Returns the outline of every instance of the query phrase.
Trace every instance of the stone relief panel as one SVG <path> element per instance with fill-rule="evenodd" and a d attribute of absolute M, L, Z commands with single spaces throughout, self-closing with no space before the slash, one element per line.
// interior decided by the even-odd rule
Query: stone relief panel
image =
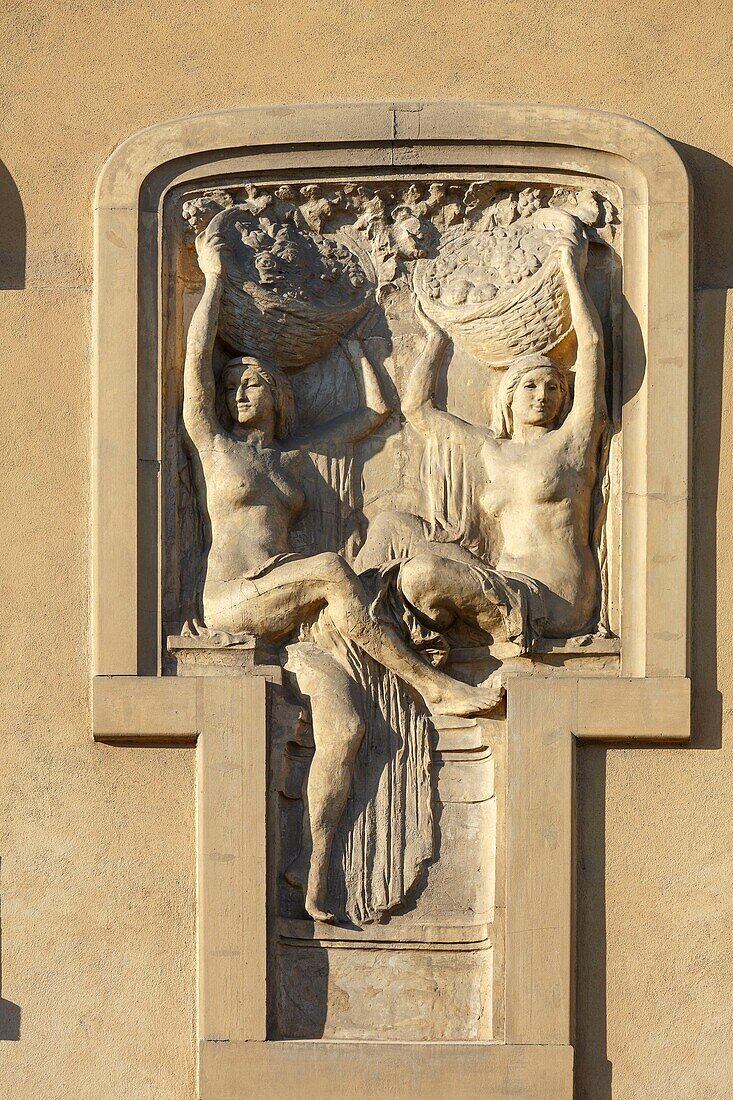
<path fill-rule="evenodd" d="M 172 672 L 241 675 L 255 663 L 271 665 L 275 679 L 269 725 L 269 913 L 273 983 L 272 1033 L 284 1037 L 491 1039 L 502 1021 L 497 975 L 501 967 L 502 702 L 506 675 L 575 659 L 612 664 L 617 658 L 617 497 L 620 202 L 612 187 L 531 179 L 435 179 L 406 176 L 377 180 L 243 180 L 171 194 L 168 201 L 167 339 L 164 355 L 164 632 Z"/>

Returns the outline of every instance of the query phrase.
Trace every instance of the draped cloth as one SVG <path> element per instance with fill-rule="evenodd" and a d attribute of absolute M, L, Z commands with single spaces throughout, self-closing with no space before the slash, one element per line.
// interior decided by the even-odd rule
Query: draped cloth
<path fill-rule="evenodd" d="M 434 828 L 429 726 L 427 717 L 395 675 L 378 664 L 335 628 L 325 611 L 310 631 L 310 638 L 289 650 L 288 666 L 297 676 L 298 662 L 308 660 L 307 647 L 314 646 L 337 661 L 354 682 L 365 733 L 357 755 L 349 797 L 334 840 L 329 875 L 329 906 L 359 924 L 374 922 L 401 905 L 422 876 L 423 870 L 434 854 Z"/>
<path fill-rule="evenodd" d="M 365 732 L 357 755 L 348 799 L 334 841 L 329 872 L 329 906 L 360 925 L 378 920 L 404 903 L 434 856 L 434 823 L 429 721 L 425 711 L 395 674 L 381 666 L 336 628 L 325 609 L 308 632 L 308 637 L 289 650 L 288 668 L 297 676 L 300 662 L 308 663 L 308 647 L 329 655 L 345 671 L 357 689 L 355 693 Z M 374 618 L 399 629 L 432 664 L 441 665 L 447 657 L 446 640 L 420 623 L 402 596 L 399 577 L 403 561 L 394 561 L 361 577 L 372 596 L 370 612 Z M 530 602 L 541 608 L 541 596 L 527 589 L 524 578 L 505 578 L 477 562 L 476 573 L 487 581 L 487 598 L 494 600 L 513 632 L 510 636 L 526 649 L 532 645 L 527 623 L 537 622 L 541 611 L 530 612 Z"/>
<path fill-rule="evenodd" d="M 374 922 L 401 905 L 417 884 L 434 854 L 434 829 L 429 720 L 423 708 L 414 700 L 400 679 L 373 660 L 334 626 L 325 610 L 304 634 L 304 640 L 289 648 L 288 664 L 297 678 L 298 662 L 308 659 L 308 646 L 315 646 L 338 662 L 356 686 L 355 693 L 366 731 L 357 755 L 351 791 L 334 840 L 329 874 L 329 905 L 358 924 Z M 310 545 L 342 553 L 351 562 L 358 549 L 354 518 L 359 510 L 359 477 L 351 450 L 344 455 L 312 456 L 322 479 L 320 506 L 311 509 L 304 537 Z M 405 634 L 400 607 L 377 610 L 380 593 L 388 586 L 377 570 L 371 578 L 363 578 L 373 594 L 372 615 L 386 617 Z"/>
<path fill-rule="evenodd" d="M 297 677 L 298 661 L 308 659 L 308 645 L 330 655 L 354 682 L 365 734 L 357 755 L 349 797 L 334 839 L 329 875 L 329 906 L 359 924 L 377 921 L 403 904 L 416 886 L 435 853 L 429 718 L 397 676 L 377 663 L 336 628 L 325 609 L 290 654 L 288 664 Z M 429 441 L 423 460 L 423 483 L 427 490 L 430 521 L 424 521 L 427 542 L 457 542 L 473 554 L 472 570 L 503 617 L 507 637 L 517 642 L 522 652 L 530 650 L 544 614 L 541 594 L 530 578 L 502 576 L 483 562 L 479 554 L 488 552 L 485 540 L 476 526 L 475 483 L 463 455 L 443 441 Z M 403 596 L 399 573 L 409 557 L 409 547 L 393 546 L 393 559 L 361 576 L 371 598 L 370 613 L 374 619 L 392 625 L 435 666 L 445 663 L 449 648 L 444 638 L 419 621 Z M 346 511 L 354 508 L 353 462 L 331 459 L 323 465 L 324 481 Z M 344 521 L 337 521 L 338 511 L 327 517 L 326 545 L 340 544 L 348 559 Z"/>
<path fill-rule="evenodd" d="M 420 482 L 425 495 L 424 508 L 427 540 L 435 542 L 454 542 L 473 553 L 479 561 L 491 561 L 490 533 L 483 528 L 480 521 L 481 511 L 479 500 L 481 486 L 476 476 L 480 476 L 481 464 L 476 456 L 467 455 L 465 446 L 455 446 L 449 431 L 443 436 L 431 435 L 426 438 L 420 469 Z"/>

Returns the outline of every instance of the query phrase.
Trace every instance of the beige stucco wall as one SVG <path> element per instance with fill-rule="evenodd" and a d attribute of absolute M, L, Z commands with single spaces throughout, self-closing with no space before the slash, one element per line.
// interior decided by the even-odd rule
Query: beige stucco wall
<path fill-rule="evenodd" d="M 2 772 L 2 1022 L 0 1050 L 1 1093 L 23 1100 L 183 1099 L 194 1094 L 193 753 L 188 749 L 113 749 L 92 744 L 89 708 L 89 424 L 92 192 L 103 161 L 121 140 L 153 122 L 206 110 L 269 102 L 442 98 L 541 101 L 601 108 L 641 118 L 678 142 L 695 181 L 697 230 L 697 343 L 693 614 L 695 705 L 692 749 L 580 749 L 578 1092 L 584 1100 L 661 1100 L 696 1097 L 725 1100 L 733 1093 L 733 952 L 732 702 L 733 489 L 728 475 L 733 451 L 733 328 L 726 326 L 726 287 L 733 285 L 733 18 L 700 4 L 648 0 L 607 8 L 586 2 L 404 3 L 246 5 L 40 4 L 25 0 L 4 14 L 3 110 L 0 119 L 0 342 L 4 438 L 1 543 L 3 605 Z"/>

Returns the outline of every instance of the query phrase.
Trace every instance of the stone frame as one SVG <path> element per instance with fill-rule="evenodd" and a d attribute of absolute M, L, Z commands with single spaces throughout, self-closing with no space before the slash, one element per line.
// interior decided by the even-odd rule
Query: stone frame
<path fill-rule="evenodd" d="M 464 1086 L 488 1087 L 496 1097 L 572 1094 L 573 898 L 573 747 L 576 739 L 682 741 L 689 737 L 688 592 L 690 309 L 690 190 L 683 164 L 669 143 L 655 130 L 628 118 L 571 108 L 451 103 L 255 108 L 182 119 L 143 131 L 120 146 L 101 171 L 95 202 L 93 561 L 94 737 L 125 744 L 199 742 L 199 996 L 200 1096 L 278 1095 L 283 1072 L 298 1072 L 301 1096 L 327 1095 L 348 1071 L 354 1097 L 372 1095 L 404 1073 L 405 1096 L 439 1095 L 460 1072 Z M 381 1044 L 379 1060 L 361 1043 L 265 1041 L 264 771 L 266 755 L 266 687 L 263 675 L 234 680 L 160 676 L 159 553 L 159 360 L 162 200 L 169 189 L 184 182 L 243 170 L 247 169 L 451 167 L 576 173 L 609 179 L 622 191 L 624 208 L 623 443 L 621 486 L 621 676 L 516 677 L 509 683 L 506 734 L 512 755 L 508 763 L 506 878 L 506 1027 L 504 1043 Z M 672 381 L 675 403 L 666 400 L 667 381 Z"/>
<path fill-rule="evenodd" d="M 576 741 L 683 743 L 689 738 L 689 680 L 519 676 L 509 683 L 504 738 L 507 746 L 504 893 L 505 1025 L 503 1042 L 379 1042 L 379 1058 L 373 1056 L 374 1043 L 267 1039 L 266 825 L 265 821 L 267 681 L 273 670 L 241 678 L 197 677 L 96 677 L 94 684 L 94 728 L 97 741 L 120 745 L 197 745 L 198 1023 L 199 1096 L 205 1100 L 242 1100 L 254 1094 L 274 1100 L 282 1093 L 282 1080 L 296 1075 L 303 1100 L 339 1095 L 345 1073 L 355 1100 L 390 1093 L 399 1074 L 404 1100 L 443 1096 L 459 1082 L 466 1094 L 482 1091 L 499 1100 L 536 1100 L 540 1096 L 569 1100 L 573 1095 L 574 899 L 574 758 Z"/>
<path fill-rule="evenodd" d="M 433 103 L 409 106 L 351 105 L 243 109 L 184 119 L 148 129 L 121 144 L 102 170 L 95 198 L 93 561 L 93 649 L 96 674 L 158 674 L 158 497 L 159 457 L 157 400 L 161 199 L 170 188 L 187 180 L 223 175 L 237 168 L 336 166 L 358 168 L 456 164 L 570 171 L 604 176 L 620 187 L 624 202 L 623 448 L 622 469 L 622 676 L 685 676 L 688 662 L 688 509 L 690 336 L 690 188 L 685 168 L 671 145 L 651 127 L 624 117 L 570 108 Z M 675 404 L 666 401 L 666 380 L 673 386 Z"/>

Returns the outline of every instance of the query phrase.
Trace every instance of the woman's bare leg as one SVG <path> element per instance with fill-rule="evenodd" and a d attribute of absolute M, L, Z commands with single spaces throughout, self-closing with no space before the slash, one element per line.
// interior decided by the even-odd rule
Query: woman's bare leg
<path fill-rule="evenodd" d="M 430 665 L 411 649 L 394 628 L 374 621 L 369 614 L 367 597 L 361 581 L 341 557 L 330 552 L 285 563 L 262 577 L 251 580 L 226 582 L 215 601 L 224 612 L 224 620 L 218 623 L 207 608 L 207 627 L 232 631 L 256 633 L 277 640 L 286 637 L 305 619 L 327 606 L 335 626 L 377 662 L 390 669 L 420 694 L 434 714 L 466 716 L 491 712 L 501 699 L 501 689 L 491 686 L 473 687 L 453 679 Z M 259 594 L 252 595 L 253 583 Z"/>
<path fill-rule="evenodd" d="M 470 567 L 470 563 L 442 554 L 440 544 L 436 544 L 435 549 L 424 549 L 404 564 L 400 576 L 400 584 L 405 598 L 420 618 L 435 629 L 444 630 L 457 618 L 483 631 L 495 641 L 505 640 L 506 632 L 504 615 L 500 612 L 500 596 L 492 597 L 485 583 Z"/>
<path fill-rule="evenodd" d="M 498 639 L 503 633 L 503 618 L 495 605 L 489 600 L 479 577 L 469 567 L 477 561 L 470 552 L 456 542 L 437 542 L 427 539 L 425 521 L 409 512 L 381 513 L 370 525 L 367 538 L 355 562 L 356 573 L 395 559 L 404 559 L 400 574 L 400 586 L 411 607 L 426 624 L 437 630 L 445 630 L 458 617 Z"/>
<path fill-rule="evenodd" d="M 312 845 L 310 865 L 305 892 L 305 909 L 316 921 L 333 922 L 334 916 L 327 906 L 328 878 L 333 841 L 350 792 L 356 757 L 364 735 L 364 723 L 354 696 L 355 684 L 338 662 L 327 653 L 310 651 L 306 656 L 296 655 L 291 664 L 299 689 L 309 697 L 316 750 L 310 768 L 307 785 L 308 814 Z"/>

